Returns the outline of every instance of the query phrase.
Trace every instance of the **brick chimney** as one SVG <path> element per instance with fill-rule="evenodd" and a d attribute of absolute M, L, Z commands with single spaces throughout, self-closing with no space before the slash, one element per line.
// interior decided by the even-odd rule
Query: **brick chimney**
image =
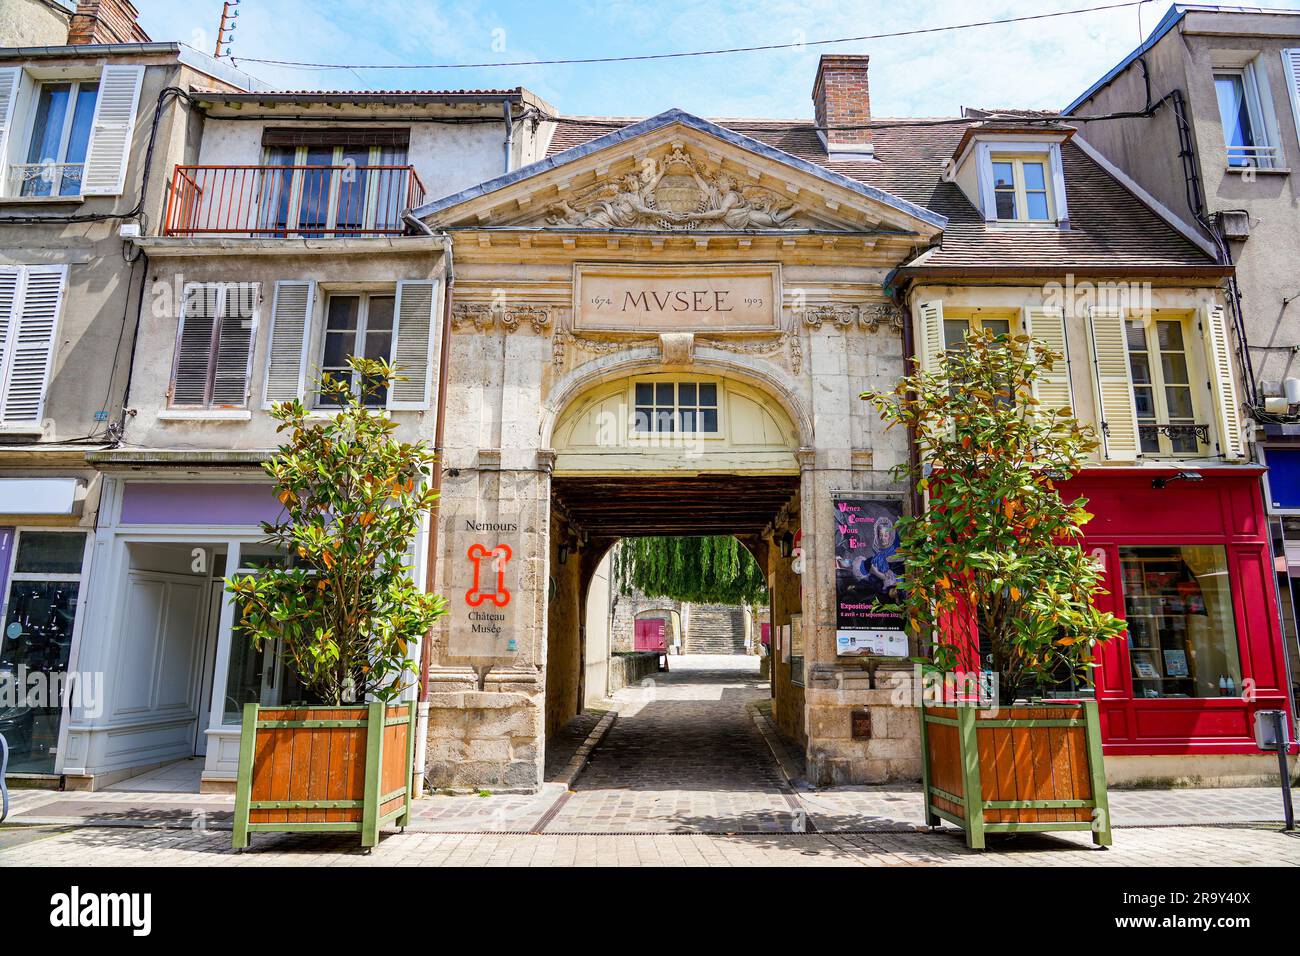
<path fill-rule="evenodd" d="M 78 0 L 76 12 L 70 18 L 67 39 L 67 45 L 108 44 L 115 43 L 150 42 L 150 38 L 138 23 L 138 11 L 129 0 Z"/>
<path fill-rule="evenodd" d="M 827 127 L 860 125 L 871 119 L 868 79 L 869 55 L 826 54 L 821 56 L 813 92 L 816 124 L 822 129 L 819 133 L 831 158 L 872 158 L 872 131 L 864 129 L 825 129 Z"/>

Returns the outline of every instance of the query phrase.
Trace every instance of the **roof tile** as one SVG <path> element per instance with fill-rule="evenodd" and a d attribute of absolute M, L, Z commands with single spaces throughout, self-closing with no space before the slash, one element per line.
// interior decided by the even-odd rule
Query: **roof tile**
<path fill-rule="evenodd" d="M 875 161 L 830 161 L 812 122 L 804 120 L 717 120 L 719 125 L 948 217 L 941 247 L 926 257 L 927 268 L 1007 267 L 1076 269 L 1202 267 L 1216 265 L 1214 260 L 1140 200 L 1070 141 L 1062 145 L 1062 161 L 1070 219 L 1069 229 L 1024 228 L 990 225 L 955 184 L 943 180 L 943 169 L 968 126 L 982 122 L 980 117 L 878 120 L 872 123 Z M 564 117 L 558 124 L 547 155 L 552 156 L 638 121 L 611 117 Z"/>

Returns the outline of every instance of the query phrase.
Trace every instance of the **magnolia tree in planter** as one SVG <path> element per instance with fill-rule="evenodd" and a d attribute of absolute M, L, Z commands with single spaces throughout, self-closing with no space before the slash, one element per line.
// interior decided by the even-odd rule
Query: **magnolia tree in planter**
<path fill-rule="evenodd" d="M 260 650 L 273 641 L 309 696 L 307 701 L 274 708 L 245 705 L 233 845 L 246 847 L 249 833 L 261 830 L 358 830 L 366 847 L 376 843 L 380 826 L 395 819 L 403 825 L 409 813 L 415 704 L 397 702 L 417 674 L 412 649 L 445 610 L 443 598 L 422 592 L 411 577 L 411 545 L 436 497 L 429 485 L 434 456 L 423 443 L 407 443 L 394 438 L 395 423 L 366 400 L 385 393 L 398 376 L 387 362 L 351 357 L 348 379 L 323 376 L 318 389 L 324 406 L 337 406 L 337 414 L 310 413 L 300 401 L 281 403 L 270 412 L 289 437 L 264 467 L 285 510 L 279 522 L 263 524 L 266 535 L 286 554 L 286 564 L 227 579 L 239 611 L 237 628 Z"/>
<path fill-rule="evenodd" d="M 904 611 L 913 633 L 934 636 L 931 667 L 955 671 L 983 637 L 1003 707 L 993 712 L 970 706 L 926 707 L 922 722 L 928 820 L 945 817 L 965 827 L 972 846 L 983 846 L 984 831 L 1093 828 L 1097 843 L 1110 843 L 1095 701 L 1030 706 L 1011 703 L 1064 684 L 1090 683 L 1099 644 L 1124 631 L 1123 622 L 1093 606 L 1104 572 L 1081 547 L 1081 527 L 1091 518 L 1084 499 L 1064 500 L 1058 485 L 1082 468 L 1098 444 L 1092 430 L 1077 423 L 1070 408 L 1054 407 L 1036 397 L 1038 381 L 1064 358 L 1028 337 L 972 331 L 963 348 L 946 351 L 935 367 L 904 378 L 891 393 L 864 393 L 888 424 L 906 427 L 914 438 L 920 462 L 902 468 L 927 501 L 923 512 L 899 521 L 900 553 L 906 558 Z"/>

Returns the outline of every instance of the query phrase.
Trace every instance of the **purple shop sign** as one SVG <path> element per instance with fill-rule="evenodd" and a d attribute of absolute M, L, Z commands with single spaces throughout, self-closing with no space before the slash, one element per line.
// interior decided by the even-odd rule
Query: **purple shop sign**
<path fill-rule="evenodd" d="M 275 522 L 283 512 L 282 505 L 275 496 L 271 485 L 250 483 L 127 482 L 124 490 L 120 524 L 259 527 L 262 522 Z"/>

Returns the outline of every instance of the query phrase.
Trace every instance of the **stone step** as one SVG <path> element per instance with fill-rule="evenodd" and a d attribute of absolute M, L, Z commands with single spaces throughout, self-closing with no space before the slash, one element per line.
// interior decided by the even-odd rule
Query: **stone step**
<path fill-rule="evenodd" d="M 686 637 L 686 653 L 703 654 L 739 654 L 745 652 L 743 611 L 740 607 L 692 605 Z"/>

